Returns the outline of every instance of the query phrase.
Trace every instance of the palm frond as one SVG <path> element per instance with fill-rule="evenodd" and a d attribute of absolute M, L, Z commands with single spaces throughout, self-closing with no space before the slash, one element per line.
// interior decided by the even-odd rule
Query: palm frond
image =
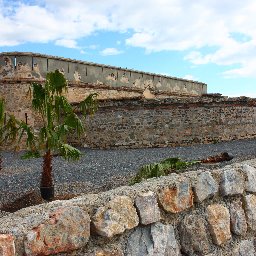
<path fill-rule="evenodd" d="M 68 144 L 63 144 L 65 143 L 61 144 L 60 149 L 59 151 L 61 156 L 66 160 L 70 161 L 71 160 L 78 160 L 81 156 L 81 152 L 77 149 Z"/>
<path fill-rule="evenodd" d="M 58 122 L 60 120 L 61 114 L 65 114 L 73 112 L 73 109 L 71 105 L 65 97 L 61 95 L 55 95 L 54 98 L 54 108 Z"/>
<path fill-rule="evenodd" d="M 49 131 L 49 135 L 47 139 L 47 148 L 50 149 L 55 150 L 53 149 L 58 149 L 60 144 L 60 139 L 57 133 L 55 132 L 57 131 L 51 130 Z"/>
<path fill-rule="evenodd" d="M 33 94 L 32 103 L 32 107 L 36 110 L 40 112 L 42 114 L 45 108 L 45 98 L 46 92 L 44 87 L 43 86 L 43 85 L 36 83 L 32 83 Z"/>
<path fill-rule="evenodd" d="M 7 115 L 4 111 L 3 113 L 3 122 L 0 123 L 0 145 L 9 145 L 14 146 L 13 144 L 17 138 L 19 133 L 19 122 L 15 117 L 14 115 Z M 2 110 L 4 110 L 4 103 L 2 100 L 1 105 Z"/>
<path fill-rule="evenodd" d="M 68 126 L 70 130 L 72 130 L 76 132 L 79 137 L 84 131 L 84 127 L 82 122 L 77 115 L 73 112 L 69 113 L 64 119 L 64 120 L 63 124 Z"/>
<path fill-rule="evenodd" d="M 92 115 L 97 111 L 98 107 L 98 103 L 97 98 L 98 94 L 96 93 L 92 93 L 94 94 L 91 94 L 84 100 L 79 103 L 79 108 L 83 115 L 88 115 L 86 114 Z"/>
<path fill-rule="evenodd" d="M 28 125 L 25 122 L 21 121 L 19 127 L 20 131 L 19 135 L 20 134 L 18 141 L 19 142 L 21 141 L 24 134 L 25 132 L 26 136 L 26 146 L 33 151 L 37 148 L 36 143 L 36 137 L 34 133 L 34 130 Z"/>
<path fill-rule="evenodd" d="M 7 131 L 6 136 L 6 138 L 10 140 L 12 142 L 18 137 L 19 129 L 20 129 L 19 126 L 19 122 L 15 117 L 14 115 L 8 115 L 8 117 L 7 121 L 5 125 L 6 133 Z"/>
<path fill-rule="evenodd" d="M 60 70 L 55 70 L 55 72 L 51 72 L 47 74 L 46 79 L 49 86 L 50 90 L 52 93 L 53 94 L 60 94 L 67 90 L 67 81 L 63 75 L 63 74 L 58 71 Z"/>
<path fill-rule="evenodd" d="M 28 151 L 20 157 L 23 159 L 38 158 L 42 156 L 40 155 L 39 151 Z"/>

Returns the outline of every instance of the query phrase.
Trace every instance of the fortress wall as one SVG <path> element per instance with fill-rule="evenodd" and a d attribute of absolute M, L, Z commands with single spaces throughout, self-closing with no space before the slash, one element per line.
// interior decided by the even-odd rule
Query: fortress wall
<path fill-rule="evenodd" d="M 27 121 L 28 124 L 34 125 L 34 114 L 31 107 L 31 99 L 29 93 L 29 84 L 27 83 L 2 83 L 0 80 L 0 95 L 5 101 L 5 106 L 6 110 L 9 114 L 13 114 L 20 120 Z"/>
<path fill-rule="evenodd" d="M 84 195 L 70 200 L 53 202 L 23 209 L 13 214 L 1 213 L 5 216 L 0 217 L 0 251 L 2 256 L 63 255 L 104 256 L 179 256 L 183 255 L 194 256 L 242 256 L 255 255 L 256 216 L 256 159 L 234 164 L 218 169 L 205 171 L 203 165 L 197 170 L 151 179 L 135 185 L 122 187 L 102 193 Z"/>
<path fill-rule="evenodd" d="M 103 148 L 120 147 L 129 148 L 174 146 L 189 145 L 201 143 L 215 143 L 221 141 L 252 138 L 256 138 L 256 100 L 248 98 L 206 97 L 197 97 L 199 98 L 183 99 L 141 100 L 105 101 L 100 103 L 100 107 L 93 118 L 87 119 L 87 135 L 82 141 L 76 142 L 81 145 L 86 145 L 90 147 Z"/>
<path fill-rule="evenodd" d="M 40 120 L 31 109 L 31 99 L 29 95 L 29 86 L 32 81 L 43 82 L 47 72 L 58 69 L 70 80 L 67 97 L 70 102 L 76 103 L 82 100 L 91 93 L 95 92 L 99 93 L 100 108 L 93 118 L 88 118 L 86 125 L 88 130 L 86 136 L 79 140 L 71 139 L 71 141 L 81 146 L 86 146 L 98 148 L 105 148 L 124 147 L 131 148 L 177 146 L 204 143 L 214 143 L 220 141 L 251 138 L 256 138 L 256 100 L 244 97 L 238 98 L 231 98 L 207 95 L 196 96 L 192 91 L 202 94 L 206 91 L 206 85 L 201 83 L 129 70 L 42 55 L 27 53 L 8 54 L 0 54 L 0 95 L 5 98 L 7 111 L 14 114 L 19 118 L 36 127 L 40 126 Z M 156 85 L 160 80 L 161 86 Z"/>
<path fill-rule="evenodd" d="M 59 69 L 69 81 L 70 85 L 75 85 L 73 89 L 78 88 L 84 88 L 84 91 L 89 86 L 97 90 L 100 89 L 105 91 L 112 98 L 111 90 L 116 91 L 133 91 L 142 94 L 147 88 L 156 98 L 158 94 L 166 97 L 177 96 L 198 96 L 207 93 L 207 88 L 206 84 L 194 81 L 160 75 L 116 67 L 62 58 L 32 53 L 21 53 L 15 52 L 13 53 L 0 53 L 0 81 L 42 81 L 46 76 L 47 72 L 53 71 Z M 121 94 L 119 98 L 126 97 L 130 98 L 127 92 L 126 94 Z M 116 94 L 112 96 L 116 99 Z"/>
<path fill-rule="evenodd" d="M 108 94 L 104 94 L 104 89 L 101 93 L 104 100 L 100 100 L 100 105 L 99 109 L 93 117 L 89 117 L 86 121 L 86 135 L 78 140 L 72 137 L 71 142 L 80 146 L 85 146 L 93 148 L 132 148 L 176 146 L 189 145 L 203 143 L 212 143 L 237 139 L 256 138 L 256 100 L 248 98 L 204 97 L 183 98 L 161 99 L 153 99 L 149 100 L 141 99 L 135 92 L 129 93 L 130 99 L 118 100 L 119 91 L 111 91 L 112 95 L 116 95 L 117 100 L 108 100 Z M 6 102 L 6 108 L 9 113 L 13 113 L 20 119 L 36 127 L 40 126 L 40 119 L 31 109 L 31 100 L 29 96 L 29 84 L 25 82 L 20 84 L 16 83 L 0 84 L 0 96 L 4 95 Z M 91 88 L 81 92 L 75 91 L 70 92 L 73 87 L 69 88 L 68 98 L 72 101 L 72 97 L 81 100 L 89 94 L 95 91 Z"/>

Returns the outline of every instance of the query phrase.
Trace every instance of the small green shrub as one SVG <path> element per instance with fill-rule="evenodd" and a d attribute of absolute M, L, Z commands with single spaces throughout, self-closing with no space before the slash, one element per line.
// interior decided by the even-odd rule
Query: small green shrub
<path fill-rule="evenodd" d="M 167 158 L 158 163 L 156 163 L 145 165 L 140 168 L 135 176 L 130 181 L 130 185 L 132 185 L 136 183 L 138 183 L 144 180 L 155 177 L 165 176 L 171 173 L 172 172 L 176 172 L 182 169 L 184 169 L 197 163 L 199 162 L 197 161 L 183 161 L 179 158 Z"/>

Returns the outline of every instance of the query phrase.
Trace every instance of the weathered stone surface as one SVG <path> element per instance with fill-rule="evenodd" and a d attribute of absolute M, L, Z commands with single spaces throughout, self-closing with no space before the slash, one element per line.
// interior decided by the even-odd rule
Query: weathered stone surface
<path fill-rule="evenodd" d="M 252 240 L 244 240 L 242 241 L 241 241 L 239 245 L 236 246 L 234 250 L 232 255 L 237 256 L 255 256 L 256 254 L 255 247 L 254 249 L 254 244 Z"/>
<path fill-rule="evenodd" d="M 246 176 L 245 189 L 248 193 L 249 192 L 255 193 L 256 191 L 256 169 L 253 167 L 249 165 L 245 164 L 244 166 L 243 164 L 243 170 Z"/>
<path fill-rule="evenodd" d="M 28 256 L 37 255 L 49 255 L 61 252 L 73 250 L 83 247 L 87 242 L 89 238 L 90 234 L 90 220 L 89 215 L 80 208 L 75 206 L 67 207 L 60 208 L 51 214 L 49 218 L 46 222 L 41 224 L 37 227 L 33 228 L 27 235 L 24 242 L 26 255 Z"/>
<path fill-rule="evenodd" d="M 159 201 L 161 205 L 167 212 L 176 213 L 180 212 L 189 208 L 193 206 L 193 194 L 191 186 L 188 182 L 182 182 L 176 184 L 176 187 L 169 188 L 165 188 L 163 189 L 158 193 Z"/>
<path fill-rule="evenodd" d="M 242 194 L 244 190 L 244 183 L 245 183 L 243 175 L 237 171 L 233 169 L 227 169 L 229 170 L 225 170 L 222 176 L 221 188 L 221 192 L 223 196 L 233 195 Z"/>
<path fill-rule="evenodd" d="M 234 234 L 239 235 L 245 235 L 245 234 L 247 230 L 247 225 L 246 218 L 244 210 L 242 206 L 242 202 L 239 200 L 231 203 L 230 208 L 231 227 L 231 230 Z"/>
<path fill-rule="evenodd" d="M 247 218 L 247 223 L 250 228 L 255 231 L 256 231 L 256 196 L 251 194 L 245 196 L 245 211 Z"/>
<path fill-rule="evenodd" d="M 120 250 L 122 249 L 99 249 L 95 252 L 95 256 L 122 256 L 124 255 L 122 251 Z"/>
<path fill-rule="evenodd" d="M 228 241 L 231 237 L 230 226 L 230 215 L 228 210 L 225 206 L 218 204 L 212 204 L 214 205 L 209 205 L 207 208 L 207 219 L 209 224 L 210 232 L 212 236 L 214 243 L 218 245 L 222 245 Z"/>
<path fill-rule="evenodd" d="M 160 210 L 158 206 L 156 194 L 155 193 L 150 191 L 151 192 L 144 193 L 137 196 L 135 200 L 135 204 L 139 214 L 140 222 L 141 224 L 145 225 L 150 224 L 156 222 L 160 220 Z"/>
<path fill-rule="evenodd" d="M 208 234 L 208 232 L 206 226 L 206 222 L 201 216 L 195 215 L 187 215 L 183 220 L 180 226 L 180 236 L 181 248 L 182 252 L 184 252 L 188 255 L 204 255 L 208 253 L 210 253 L 211 247 L 211 240 Z"/>
<path fill-rule="evenodd" d="M 12 235 L 8 234 L 0 234 L 0 255 L 3 256 L 15 256 L 15 250 L 14 237 Z"/>
<path fill-rule="evenodd" d="M 213 196 L 218 192 L 218 184 L 214 179 L 209 171 L 207 171 L 200 174 L 197 179 L 197 183 L 195 185 L 194 190 L 195 196 L 195 200 L 196 202 L 200 202 Z"/>
<path fill-rule="evenodd" d="M 179 246 L 175 237 L 174 229 L 172 225 L 165 225 L 161 223 L 155 223 L 150 226 L 144 227 L 139 227 L 132 233 L 128 239 L 127 246 L 127 256 L 179 256 L 181 255 Z"/>
<path fill-rule="evenodd" d="M 105 206 L 98 208 L 96 213 L 93 218 L 93 224 L 97 233 L 103 236 L 110 237 L 114 236 L 114 235 L 123 233 L 125 230 L 135 228 L 139 223 L 139 218 L 135 208 L 132 201 L 129 197 L 125 196 L 119 196 L 109 201 Z"/>

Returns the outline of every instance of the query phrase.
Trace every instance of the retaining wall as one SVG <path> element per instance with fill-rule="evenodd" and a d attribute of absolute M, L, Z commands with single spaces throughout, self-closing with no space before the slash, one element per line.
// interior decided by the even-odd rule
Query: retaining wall
<path fill-rule="evenodd" d="M 168 176 L 149 180 L 142 183 L 127 187 L 122 187 L 103 193 L 86 195 L 66 201 L 57 201 L 42 205 L 27 208 L 0 218 L 0 250 L 3 256 L 22 255 L 50 255 L 58 253 L 62 255 L 107 256 L 158 256 L 175 255 L 247 256 L 256 254 L 255 244 L 256 226 L 256 159 L 224 167 L 226 168 L 205 171 L 203 166 L 196 171 L 185 172 L 181 174 L 172 174 Z"/>
<path fill-rule="evenodd" d="M 238 98 L 219 97 L 199 97 L 183 99 L 140 100 L 107 101 L 101 102 L 100 107 L 94 117 L 87 120 L 87 133 L 85 138 L 79 141 L 80 144 L 98 148 L 121 147 L 128 148 L 151 147 L 159 147 L 189 145 L 201 143 L 215 143 L 221 141 L 252 138 L 256 138 L 256 100 L 244 97 Z"/>

